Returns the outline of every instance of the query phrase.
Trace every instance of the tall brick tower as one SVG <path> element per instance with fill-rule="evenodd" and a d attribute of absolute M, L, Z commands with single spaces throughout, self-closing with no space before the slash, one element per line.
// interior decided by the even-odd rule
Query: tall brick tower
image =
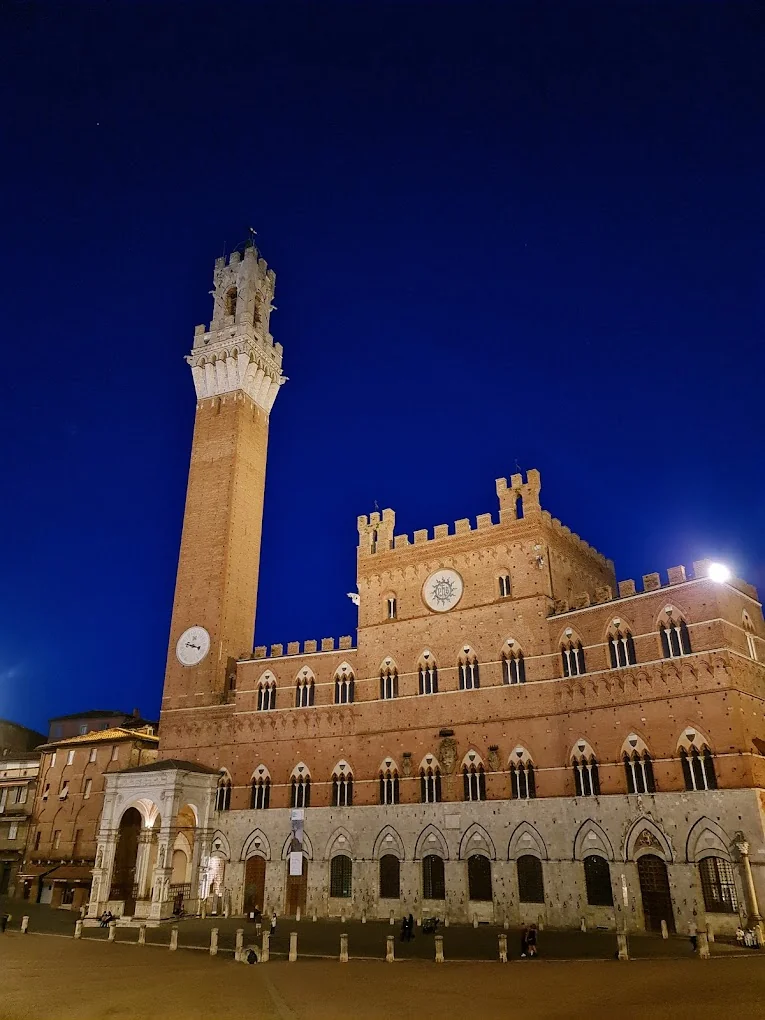
<path fill-rule="evenodd" d="M 226 698 L 233 660 L 251 652 L 254 633 L 270 411 L 282 383 L 282 348 L 268 332 L 276 276 L 252 245 L 214 263 L 213 317 L 209 330 L 196 326 L 193 348 L 187 359 L 193 374 L 197 403 L 189 476 L 168 651 L 162 709 L 221 704 Z"/>

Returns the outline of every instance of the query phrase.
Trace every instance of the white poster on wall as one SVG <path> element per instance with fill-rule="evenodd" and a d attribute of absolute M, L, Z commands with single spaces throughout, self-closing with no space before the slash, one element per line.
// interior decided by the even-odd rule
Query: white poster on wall
<path fill-rule="evenodd" d="M 289 855 L 289 876 L 298 876 L 302 875 L 303 865 L 303 854 L 299 851 L 292 851 Z"/>

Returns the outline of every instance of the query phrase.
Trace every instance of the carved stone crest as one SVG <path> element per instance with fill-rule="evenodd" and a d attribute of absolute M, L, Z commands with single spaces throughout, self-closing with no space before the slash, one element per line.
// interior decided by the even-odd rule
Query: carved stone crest
<path fill-rule="evenodd" d="M 457 743 L 455 739 L 449 737 L 441 740 L 438 751 L 437 756 L 443 771 L 446 774 L 452 774 L 455 770 L 457 759 Z"/>
<path fill-rule="evenodd" d="M 661 845 L 657 838 L 647 829 L 643 829 L 639 834 L 635 842 L 635 848 L 649 848 L 662 849 Z"/>

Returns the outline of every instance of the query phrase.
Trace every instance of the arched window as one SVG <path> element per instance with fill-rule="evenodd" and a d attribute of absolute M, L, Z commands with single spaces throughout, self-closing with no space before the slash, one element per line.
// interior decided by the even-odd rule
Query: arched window
<path fill-rule="evenodd" d="M 468 888 L 470 901 L 492 901 L 492 885 L 491 862 L 485 855 L 475 854 L 468 857 Z"/>
<path fill-rule="evenodd" d="M 392 854 L 387 854 L 380 857 L 379 868 L 379 895 L 381 899 L 400 899 L 400 862 L 398 857 Z"/>
<path fill-rule="evenodd" d="M 430 652 L 424 652 L 418 668 L 419 678 L 419 691 L 420 695 L 430 695 L 438 692 L 438 672 L 436 663 Z"/>
<path fill-rule="evenodd" d="M 291 778 L 291 807 L 296 808 L 306 808 L 310 806 L 310 774 L 305 766 L 300 763 L 293 771 Z"/>
<path fill-rule="evenodd" d="M 566 637 L 561 646 L 561 652 L 563 676 L 568 677 L 579 675 L 586 673 L 585 653 L 581 642 L 569 629 L 566 633 Z"/>
<path fill-rule="evenodd" d="M 380 804 L 385 805 L 399 804 L 399 776 L 398 771 L 394 763 L 391 759 L 386 759 L 379 773 L 380 795 Z"/>
<path fill-rule="evenodd" d="M 511 593 L 511 579 L 509 574 L 499 575 L 498 581 L 499 589 L 499 596 L 502 598 L 510 597 Z"/>
<path fill-rule="evenodd" d="M 485 775 L 484 768 L 480 758 L 475 752 L 470 751 L 463 761 L 463 797 L 465 801 L 482 801 L 486 799 Z"/>
<path fill-rule="evenodd" d="M 713 755 L 705 739 L 694 730 L 689 728 L 685 732 L 679 743 L 679 750 L 685 783 L 686 791 L 695 791 L 717 789 L 717 781 Z"/>
<path fill-rule="evenodd" d="M 459 690 L 466 690 L 476 689 L 480 686 L 479 669 L 479 664 L 474 652 L 467 645 L 463 650 L 458 662 L 459 674 Z"/>
<path fill-rule="evenodd" d="M 352 895 L 352 861 L 350 857 L 343 855 L 339 855 L 331 858 L 330 891 L 331 898 L 350 898 Z"/>
<path fill-rule="evenodd" d="M 420 768 L 421 803 L 435 803 L 441 801 L 441 774 L 439 765 L 432 755 L 427 755 Z"/>
<path fill-rule="evenodd" d="M 296 707 L 300 708 L 314 706 L 314 692 L 315 686 L 313 674 L 308 670 L 303 669 L 296 682 Z"/>
<path fill-rule="evenodd" d="M 511 799 L 532 799 L 536 797 L 535 776 L 534 766 L 528 753 L 525 748 L 518 746 L 514 750 L 510 758 L 509 767 L 511 778 Z"/>
<path fill-rule="evenodd" d="M 742 624 L 745 635 L 749 657 L 754 660 L 758 661 L 757 651 L 756 647 L 754 626 L 751 619 L 745 610 L 742 615 Z"/>
<path fill-rule="evenodd" d="M 699 864 L 701 882 L 706 911 L 712 913 L 738 913 L 738 906 L 733 869 L 731 864 L 727 860 L 717 857 L 706 857 Z"/>
<path fill-rule="evenodd" d="M 598 768 L 597 760 L 589 744 L 582 740 L 577 743 L 572 753 L 572 767 L 574 772 L 576 796 L 598 796 L 600 792 Z"/>
<path fill-rule="evenodd" d="M 584 858 L 585 878 L 588 904 L 592 906 L 613 906 L 613 895 L 609 863 L 605 858 L 597 855 L 590 855 Z"/>
<path fill-rule="evenodd" d="M 215 811 L 228 811 L 230 808 L 231 792 L 231 780 L 229 774 L 224 770 L 222 770 L 217 785 L 215 800 Z"/>
<path fill-rule="evenodd" d="M 521 648 L 514 639 L 510 638 L 505 642 L 501 656 L 502 664 L 503 682 L 509 685 L 523 683 L 526 681 L 524 656 Z"/>
<path fill-rule="evenodd" d="M 666 606 L 660 617 L 659 628 L 663 657 L 668 658 L 691 654 L 691 643 L 688 628 L 685 620 L 681 614 L 671 606 Z"/>
<path fill-rule="evenodd" d="M 341 761 L 335 767 L 332 777 L 332 805 L 336 807 L 348 807 L 352 805 L 353 801 L 353 778 L 351 769 L 347 762 Z"/>
<path fill-rule="evenodd" d="M 251 809 L 267 809 L 270 805 L 270 795 L 271 781 L 268 772 L 264 766 L 260 766 L 253 775 L 251 789 Z"/>
<path fill-rule="evenodd" d="M 609 628 L 608 639 L 609 656 L 611 668 L 618 668 L 636 664 L 636 655 L 633 637 L 630 630 L 618 618 L 613 620 Z"/>
<path fill-rule="evenodd" d="M 398 697 L 398 675 L 396 665 L 389 659 L 386 664 L 381 668 L 380 675 L 380 696 L 382 700 L 389 700 Z"/>
<path fill-rule="evenodd" d="M 276 708 L 276 681 L 272 674 L 268 672 L 260 679 L 258 687 L 257 711 L 268 711 Z"/>
<path fill-rule="evenodd" d="M 389 620 L 393 620 L 397 618 L 397 598 L 393 595 L 389 595 L 386 599 L 386 618 Z"/>
<path fill-rule="evenodd" d="M 237 300 L 238 296 L 236 287 L 232 286 L 227 291 L 225 297 L 225 315 L 230 316 L 235 316 L 237 308 Z"/>
<path fill-rule="evenodd" d="M 335 675 L 335 704 L 349 704 L 354 702 L 354 695 L 355 681 L 353 671 L 344 663 L 338 670 Z"/>
<path fill-rule="evenodd" d="M 635 734 L 630 734 L 622 747 L 622 757 L 629 794 L 643 794 L 656 792 L 651 756 L 644 742 Z"/>
<path fill-rule="evenodd" d="M 517 861 L 517 871 L 519 891 L 519 900 L 523 903 L 544 903 L 544 889 L 542 863 L 540 859 L 533 855 L 521 855 Z"/>
<path fill-rule="evenodd" d="M 430 900 L 445 900 L 445 879 L 443 858 L 432 854 L 424 857 L 422 863 L 423 885 L 423 898 Z"/>

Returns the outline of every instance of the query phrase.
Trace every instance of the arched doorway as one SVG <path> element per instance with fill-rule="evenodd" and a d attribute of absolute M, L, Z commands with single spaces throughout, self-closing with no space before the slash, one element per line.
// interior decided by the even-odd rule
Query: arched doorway
<path fill-rule="evenodd" d="M 119 827 L 109 900 L 124 900 L 124 914 L 131 917 L 134 913 L 137 893 L 135 887 L 136 862 L 142 821 L 141 813 L 135 808 L 130 807 L 123 815 Z"/>
<path fill-rule="evenodd" d="M 287 863 L 288 869 L 286 892 L 286 913 L 289 917 L 295 915 L 299 906 L 301 913 L 305 912 L 307 893 L 308 859 L 303 854 L 302 865 L 302 873 L 298 875 L 289 874 L 289 858 Z"/>
<path fill-rule="evenodd" d="M 252 856 L 247 859 L 245 866 L 244 907 L 244 913 L 248 914 L 257 910 L 262 912 L 264 908 L 266 862 L 264 858 L 259 856 Z"/>
<path fill-rule="evenodd" d="M 637 864 L 646 930 L 660 931 L 662 919 L 666 922 L 669 931 L 675 933 L 675 924 L 667 868 L 663 859 L 653 854 L 644 854 L 638 860 Z"/>

